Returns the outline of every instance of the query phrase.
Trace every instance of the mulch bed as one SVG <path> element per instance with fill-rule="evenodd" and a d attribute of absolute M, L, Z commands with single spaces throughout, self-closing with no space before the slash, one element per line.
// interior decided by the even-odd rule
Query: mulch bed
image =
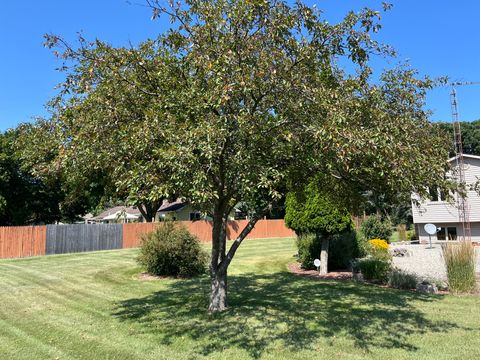
<path fill-rule="evenodd" d="M 292 273 L 298 276 L 314 279 L 323 280 L 352 280 L 352 271 L 342 271 L 330 272 L 325 275 L 321 275 L 315 270 L 306 270 L 301 268 L 300 264 L 296 263 L 292 263 L 288 265 L 288 270 Z"/>

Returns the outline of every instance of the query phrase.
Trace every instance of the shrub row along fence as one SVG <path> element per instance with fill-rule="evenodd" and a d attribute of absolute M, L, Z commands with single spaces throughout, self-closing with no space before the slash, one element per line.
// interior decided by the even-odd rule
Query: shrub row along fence
<path fill-rule="evenodd" d="M 0 258 L 11 258 L 70 253 L 139 247 L 142 235 L 153 231 L 162 223 L 131 223 L 129 224 L 84 224 L 8 227 L 0 227 Z M 295 235 L 293 231 L 287 228 L 283 220 L 260 220 L 246 238 L 250 239 L 291 237 Z M 208 221 L 178 221 L 203 242 L 211 242 L 212 223 Z M 246 220 L 230 221 L 227 228 L 227 238 L 231 240 L 236 238 L 249 221 Z"/>

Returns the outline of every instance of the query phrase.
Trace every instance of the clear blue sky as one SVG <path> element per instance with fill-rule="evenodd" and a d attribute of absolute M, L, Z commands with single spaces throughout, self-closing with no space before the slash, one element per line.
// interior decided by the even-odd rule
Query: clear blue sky
<path fill-rule="evenodd" d="M 42 0 L 24 0 L 20 1 L 0 1 L 0 132 L 21 122 L 29 121 L 35 116 L 47 115 L 43 106 L 55 93 L 54 86 L 62 80 L 62 75 L 54 70 L 60 64 L 47 48 L 42 47 L 44 33 L 55 33 L 73 41 L 76 33 L 81 30 L 88 39 L 100 38 L 116 45 L 135 44 L 148 37 L 152 37 L 164 30 L 168 23 L 150 20 L 151 11 L 142 5 L 144 0 L 132 0 L 133 5 L 124 0 Z M 480 81 L 480 41 L 478 16 L 480 12 L 480 1 L 466 0 L 389 0 L 394 5 L 393 9 L 383 15 L 383 28 L 378 39 L 393 45 L 399 53 L 397 61 L 407 60 L 423 74 L 434 76 L 448 76 L 457 81 Z M 380 1 L 342 0 L 311 0 L 307 2 L 324 10 L 325 18 L 331 22 L 337 22 L 347 10 L 370 6 L 380 9 Z M 476 107 L 480 94 L 480 85 L 458 88 L 461 121 L 480 119 L 480 107 Z M 433 90 L 429 95 L 427 107 L 433 111 L 432 120 L 450 121 L 449 88 Z"/>

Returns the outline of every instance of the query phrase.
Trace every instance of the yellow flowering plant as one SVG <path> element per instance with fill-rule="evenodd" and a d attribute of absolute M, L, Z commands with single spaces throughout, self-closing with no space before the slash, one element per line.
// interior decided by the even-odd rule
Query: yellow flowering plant
<path fill-rule="evenodd" d="M 378 258 L 385 259 L 390 258 L 388 251 L 389 246 L 387 241 L 382 239 L 376 238 L 377 239 L 372 239 L 368 241 L 369 246 L 370 250 L 369 252 L 371 256 Z"/>
<path fill-rule="evenodd" d="M 371 246 L 380 250 L 388 250 L 388 248 L 389 246 L 387 241 L 382 239 L 376 238 L 377 239 L 373 239 L 369 240 L 369 243 Z"/>

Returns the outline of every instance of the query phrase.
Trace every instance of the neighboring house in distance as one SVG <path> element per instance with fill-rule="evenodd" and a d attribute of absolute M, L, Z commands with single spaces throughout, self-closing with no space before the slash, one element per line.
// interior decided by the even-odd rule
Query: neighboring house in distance
<path fill-rule="evenodd" d="M 172 202 L 165 200 L 159 209 L 157 213 L 156 221 L 173 220 L 181 221 L 198 220 L 202 218 L 202 217 L 200 212 L 196 211 L 186 202 L 181 199 L 178 199 Z"/>
<path fill-rule="evenodd" d="M 429 240 L 429 236 L 424 229 L 424 224 L 431 223 L 440 228 L 436 235 L 432 235 L 432 240 L 454 240 L 463 238 L 463 228 L 462 224 L 459 220 L 459 212 L 455 203 L 450 203 L 446 201 L 444 195 L 435 189 L 430 189 L 430 199 L 422 202 L 417 206 L 412 201 L 412 209 L 413 219 L 420 242 L 425 242 Z M 468 155 L 463 155 L 465 168 L 464 166 L 465 181 L 468 189 L 467 193 L 466 202 L 469 210 L 471 231 L 471 241 L 480 242 L 480 198 L 479 194 L 469 187 L 480 179 L 480 156 Z M 448 160 L 454 168 L 456 163 L 456 156 Z M 415 193 L 412 198 L 416 197 Z"/>
<path fill-rule="evenodd" d="M 87 219 L 88 223 L 104 223 L 102 224 L 111 223 L 123 223 L 140 222 L 144 222 L 143 216 L 141 214 L 139 210 L 136 206 L 128 206 L 130 207 L 122 206 L 117 206 L 106 210 L 95 217 L 91 217 Z M 84 218 L 85 218 L 89 215 L 87 214 Z"/>
<path fill-rule="evenodd" d="M 203 214 L 194 208 L 187 202 L 181 199 L 177 199 L 176 201 L 170 202 L 165 200 L 160 208 L 159 208 L 156 219 L 157 221 L 170 220 L 184 221 L 207 220 L 211 220 L 211 218 Z M 235 208 L 229 216 L 229 220 L 245 219 L 245 216 L 239 209 Z"/>
<path fill-rule="evenodd" d="M 155 222 L 169 220 L 184 221 L 207 220 L 211 220 L 211 218 L 203 214 L 194 208 L 187 202 L 181 199 L 178 199 L 172 202 L 165 200 L 159 209 L 155 218 Z M 82 217 L 84 223 L 91 224 L 120 223 L 145 222 L 144 218 L 139 210 L 136 206 L 118 206 L 108 209 L 96 216 L 88 214 Z M 246 217 L 244 213 L 236 207 L 229 216 L 229 220 L 245 219 Z"/>

